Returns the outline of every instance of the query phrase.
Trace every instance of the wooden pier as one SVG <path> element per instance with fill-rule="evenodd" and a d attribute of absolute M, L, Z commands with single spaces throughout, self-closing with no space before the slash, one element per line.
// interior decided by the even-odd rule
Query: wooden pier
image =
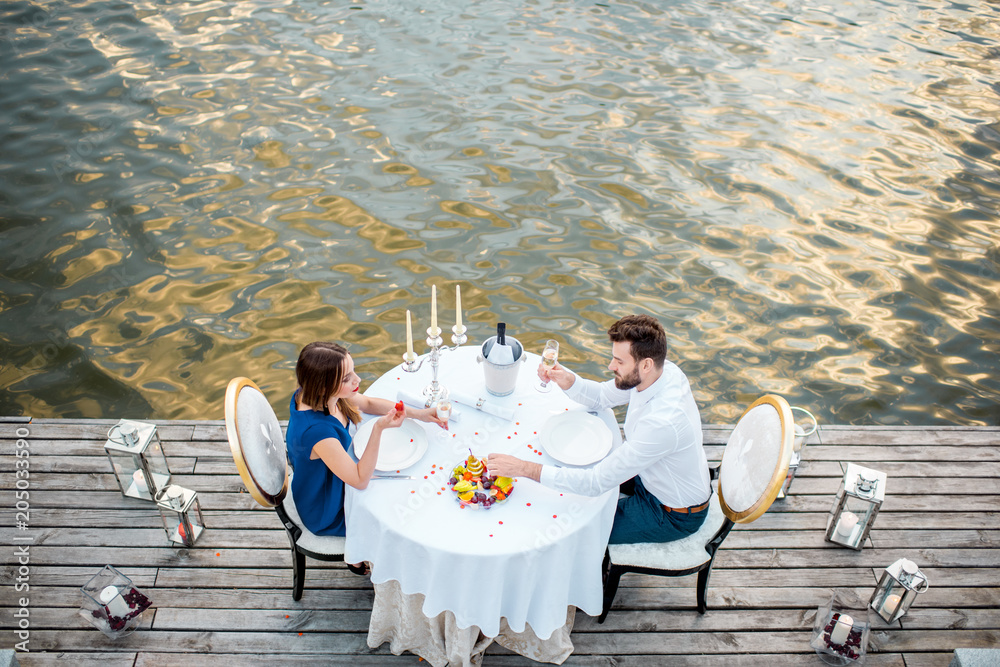
<path fill-rule="evenodd" d="M 169 546 L 155 505 L 121 496 L 102 446 L 113 420 L 36 420 L 29 424 L 0 423 L 0 484 L 5 555 L 0 576 L 0 649 L 18 644 L 16 611 L 22 596 L 30 598 L 29 652 L 16 655 L 23 665 L 169 666 L 347 663 L 355 665 L 419 665 L 415 655 L 392 656 L 387 645 L 371 651 L 365 642 L 373 594 L 369 579 L 351 574 L 342 563 L 309 562 L 305 592 L 300 603 L 291 600 L 291 558 L 287 539 L 274 512 L 259 507 L 243 489 L 230 453 L 222 421 L 156 422 L 175 482 L 198 492 L 207 528 L 193 549 Z M 769 665 L 822 665 L 809 645 L 814 615 L 836 589 L 854 590 L 867 600 L 883 568 L 902 556 L 917 562 L 932 584 L 901 622 L 887 627 L 876 620 L 866 665 L 921 667 L 949 665 L 953 649 L 1000 647 L 1000 427 L 824 427 L 811 439 L 790 495 L 753 524 L 734 528 L 715 561 L 705 616 L 696 614 L 693 577 L 671 579 L 626 574 L 612 611 L 604 625 L 579 612 L 572 638 L 576 649 L 566 665 Z M 858 553 L 823 541 L 827 515 L 848 461 L 888 473 L 886 498 L 864 549 Z M 80 586 L 107 563 L 116 566 L 153 600 L 139 631 L 113 642 L 79 616 Z M 14 498 L 17 428 L 30 450 L 30 515 L 25 530 L 18 530 Z M 29 545 L 29 593 L 14 592 L 19 567 L 14 545 Z M 708 425 L 705 438 L 710 458 L 717 460 L 731 428 Z M 485 665 L 519 665 L 531 662 L 494 645 L 486 653 Z"/>

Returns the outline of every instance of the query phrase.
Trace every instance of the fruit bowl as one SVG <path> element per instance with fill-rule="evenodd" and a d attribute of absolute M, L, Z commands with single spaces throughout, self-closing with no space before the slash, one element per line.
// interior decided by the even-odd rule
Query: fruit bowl
<path fill-rule="evenodd" d="M 503 504 L 508 500 L 513 491 L 514 482 L 510 477 L 491 477 L 482 461 L 471 454 L 468 458 L 453 468 L 448 483 L 458 502 L 464 508 L 487 510 L 498 504 Z"/>

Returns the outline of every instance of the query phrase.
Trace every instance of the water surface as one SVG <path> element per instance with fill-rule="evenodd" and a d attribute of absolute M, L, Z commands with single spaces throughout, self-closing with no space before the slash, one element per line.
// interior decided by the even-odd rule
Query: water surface
<path fill-rule="evenodd" d="M 667 327 L 671 357 L 689 374 L 706 422 L 732 422 L 759 393 L 776 391 L 829 423 L 1000 424 L 1000 204 L 1000 6 L 990 3 L 845 1 L 523 2 L 377 0 L 354 5 L 309 1 L 79 2 L 6 2 L 0 12 L 0 415 L 220 419 L 225 385 L 237 374 L 255 378 L 283 416 L 298 348 L 315 338 L 347 341 L 365 378 L 373 378 L 399 362 L 406 307 L 427 327 L 431 284 L 441 292 L 441 320 L 451 324 L 454 287 L 461 284 L 472 341 L 484 340 L 498 320 L 536 352 L 550 336 L 561 341 L 563 362 L 592 377 L 604 377 L 609 323 L 629 312 L 653 313 Z"/>

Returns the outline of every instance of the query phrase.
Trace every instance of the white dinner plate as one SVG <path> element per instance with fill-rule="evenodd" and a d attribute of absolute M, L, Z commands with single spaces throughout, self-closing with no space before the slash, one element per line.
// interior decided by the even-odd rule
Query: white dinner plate
<path fill-rule="evenodd" d="M 428 446 L 427 436 L 423 429 L 412 419 L 405 419 L 399 428 L 383 429 L 375 470 L 383 472 L 401 470 L 417 463 L 424 455 Z M 355 454 L 359 459 L 363 455 L 374 427 L 375 419 L 371 419 L 360 426 L 353 440 Z"/>
<path fill-rule="evenodd" d="M 540 443 L 544 451 L 558 461 L 566 465 L 581 466 L 589 465 L 600 461 L 610 452 L 612 445 L 612 433 L 606 424 L 597 416 L 581 411 L 567 411 L 555 415 L 547 420 L 541 430 Z"/>

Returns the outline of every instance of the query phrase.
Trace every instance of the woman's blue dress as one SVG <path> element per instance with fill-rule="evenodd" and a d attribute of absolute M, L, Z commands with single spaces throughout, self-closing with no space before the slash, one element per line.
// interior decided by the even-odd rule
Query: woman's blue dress
<path fill-rule="evenodd" d="M 314 534 L 342 536 L 347 535 L 344 508 L 345 484 L 330 470 L 322 459 L 310 459 L 313 448 L 318 442 L 328 438 L 338 439 L 346 451 L 351 446 L 352 438 L 347 428 L 334 416 L 315 410 L 299 411 L 296 406 L 296 398 L 294 393 L 290 405 L 290 417 L 286 433 L 286 446 L 294 470 L 291 488 L 296 508 L 305 526 Z"/>

